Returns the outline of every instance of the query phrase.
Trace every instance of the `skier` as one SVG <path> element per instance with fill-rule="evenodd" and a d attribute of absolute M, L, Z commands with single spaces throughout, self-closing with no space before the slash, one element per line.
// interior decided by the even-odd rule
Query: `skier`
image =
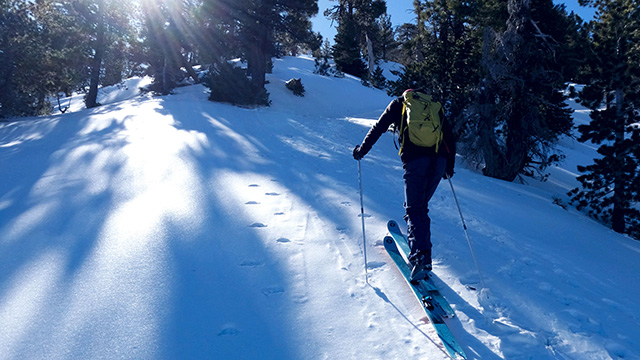
<path fill-rule="evenodd" d="M 368 132 L 361 145 L 357 145 L 353 151 L 353 159 L 360 160 L 365 156 L 380 137 L 393 123 L 395 131 L 399 131 L 400 154 L 404 170 L 405 214 L 404 218 L 407 223 L 407 230 L 409 243 L 411 250 L 409 260 L 412 267 L 411 281 L 424 280 L 432 269 L 432 247 L 428 203 L 442 178 L 453 176 L 456 150 L 454 137 L 451 127 L 445 122 L 442 110 L 439 103 L 434 103 L 439 106 L 438 114 L 440 119 L 442 139 L 434 146 L 420 146 L 413 143 L 408 134 L 406 102 L 408 92 L 423 93 L 419 90 L 407 90 L 403 95 L 391 101 L 381 116 Z"/>

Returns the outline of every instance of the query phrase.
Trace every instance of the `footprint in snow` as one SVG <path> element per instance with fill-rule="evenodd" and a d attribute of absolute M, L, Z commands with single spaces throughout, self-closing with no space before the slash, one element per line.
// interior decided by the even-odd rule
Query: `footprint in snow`
<path fill-rule="evenodd" d="M 380 268 L 387 264 L 385 262 L 381 262 L 371 261 L 366 264 L 368 264 L 368 268 L 373 269 Z"/>
<path fill-rule="evenodd" d="M 286 243 L 290 242 L 290 239 L 282 237 L 283 238 L 278 238 L 276 241 L 280 243 Z"/>
<path fill-rule="evenodd" d="M 277 212 L 275 213 L 273 214 L 275 215 L 279 215 L 277 216 L 282 215 L 286 214 L 283 212 Z"/>
<path fill-rule="evenodd" d="M 263 294 L 268 297 L 274 295 L 281 294 L 285 292 L 284 288 L 278 286 L 275 286 L 271 287 L 263 288 L 262 291 Z"/>
<path fill-rule="evenodd" d="M 248 187 L 258 187 L 261 185 L 255 184 L 252 184 L 248 185 Z"/>
<path fill-rule="evenodd" d="M 342 203 L 341 201 L 341 205 L 346 206 L 351 206 L 351 202 L 347 201 L 343 201 Z"/>
<path fill-rule="evenodd" d="M 240 332 L 240 330 L 234 327 L 227 327 L 223 329 L 216 335 L 219 336 L 234 336 L 239 334 Z"/>
<path fill-rule="evenodd" d="M 259 202 L 255 201 L 249 201 L 244 204 L 246 205 L 256 205 L 260 204 Z"/>
<path fill-rule="evenodd" d="M 266 225 L 265 224 L 256 222 L 256 223 L 251 224 L 250 227 L 259 228 L 263 228 L 268 226 Z"/>
<path fill-rule="evenodd" d="M 249 267 L 253 268 L 263 266 L 264 264 L 264 262 L 257 260 L 246 260 L 240 263 L 241 268 L 242 267 Z"/>
<path fill-rule="evenodd" d="M 292 296 L 292 298 L 295 303 L 302 304 L 307 303 L 309 299 L 306 295 L 302 294 L 298 295 Z"/>
<path fill-rule="evenodd" d="M 265 193 L 265 195 L 272 196 L 278 196 L 281 194 L 274 192 L 267 192 L 269 193 Z"/>

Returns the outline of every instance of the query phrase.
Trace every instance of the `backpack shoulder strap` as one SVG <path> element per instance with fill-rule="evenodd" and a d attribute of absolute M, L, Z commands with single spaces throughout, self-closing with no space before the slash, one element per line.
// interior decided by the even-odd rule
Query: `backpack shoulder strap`
<path fill-rule="evenodd" d="M 405 99 L 403 102 L 403 106 L 402 113 L 400 121 L 400 125 L 399 136 L 401 139 L 398 155 L 401 155 L 404 147 L 405 140 L 405 136 L 403 136 L 404 128 L 405 130 L 406 118 L 406 97 L 405 95 Z"/>
<path fill-rule="evenodd" d="M 400 149 L 398 155 L 401 155 L 404 147 L 405 139 L 406 137 L 402 135 L 406 127 L 407 119 L 406 121 L 407 109 L 407 103 L 409 99 L 413 97 L 413 92 L 412 88 L 407 90 L 402 93 L 403 102 L 403 106 L 401 118 L 400 123 L 399 137 L 401 137 Z"/>

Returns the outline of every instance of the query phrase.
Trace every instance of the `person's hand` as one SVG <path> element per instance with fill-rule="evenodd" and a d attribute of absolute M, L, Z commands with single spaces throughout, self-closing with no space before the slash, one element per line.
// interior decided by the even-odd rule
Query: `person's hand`
<path fill-rule="evenodd" d="M 447 162 L 447 164 L 443 178 L 448 179 L 452 178 L 454 174 L 454 164 L 449 162 Z"/>
<path fill-rule="evenodd" d="M 353 157 L 355 160 L 359 160 L 363 158 L 364 156 L 364 155 L 361 150 L 360 145 L 356 145 L 353 151 Z"/>

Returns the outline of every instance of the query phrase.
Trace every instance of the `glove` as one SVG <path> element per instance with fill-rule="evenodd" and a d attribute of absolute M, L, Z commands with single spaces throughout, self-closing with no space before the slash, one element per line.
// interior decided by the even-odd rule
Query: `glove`
<path fill-rule="evenodd" d="M 445 172 L 444 176 L 443 174 L 443 179 L 449 179 L 453 177 L 454 172 L 453 170 L 449 171 L 448 168 Z"/>
<path fill-rule="evenodd" d="M 361 149 L 360 145 L 356 145 L 353 151 L 353 157 L 355 160 L 359 160 L 363 158 L 365 154 L 361 151 Z"/>
<path fill-rule="evenodd" d="M 447 161 L 447 163 L 444 176 L 442 177 L 445 179 L 452 178 L 454 174 L 454 161 Z"/>

